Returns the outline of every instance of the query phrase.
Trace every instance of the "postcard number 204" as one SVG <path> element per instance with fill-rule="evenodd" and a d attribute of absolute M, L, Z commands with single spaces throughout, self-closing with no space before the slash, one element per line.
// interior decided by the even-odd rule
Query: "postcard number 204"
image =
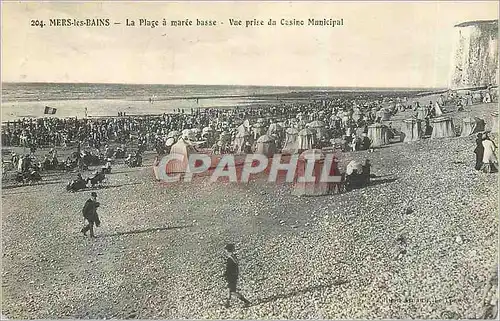
<path fill-rule="evenodd" d="M 38 27 L 43 28 L 45 26 L 45 22 L 44 24 L 43 20 L 30 20 L 30 25 L 33 27 Z"/>

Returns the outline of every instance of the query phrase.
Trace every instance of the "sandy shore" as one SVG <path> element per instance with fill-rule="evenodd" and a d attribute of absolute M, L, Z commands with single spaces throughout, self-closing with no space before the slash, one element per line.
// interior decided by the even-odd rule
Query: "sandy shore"
<path fill-rule="evenodd" d="M 298 198 L 290 194 L 290 185 L 275 186 L 259 181 L 244 185 L 210 183 L 204 178 L 163 187 L 154 182 L 151 166 L 153 154 L 149 154 L 142 169 L 132 169 L 117 164 L 106 187 L 98 190 L 102 225 L 97 231 L 98 239 L 90 240 L 78 232 L 82 226 L 81 208 L 91 192 L 67 193 L 63 187 L 75 174 L 55 172 L 44 176 L 44 181 L 39 185 L 16 187 L 8 174 L 4 178 L 2 228 L 2 266 L 3 314 L 9 318 L 215 318 L 220 319 L 255 318 L 475 318 L 481 316 L 484 288 L 496 263 L 498 232 L 497 176 L 474 171 L 474 137 L 444 139 L 394 144 L 372 152 L 344 153 L 343 166 L 352 159 L 370 158 L 376 177 L 370 187 L 344 194 L 313 198 Z M 221 252 L 225 242 L 236 242 L 241 264 L 241 290 L 254 304 L 245 310 L 238 301 L 229 310 L 221 306 L 226 293 L 221 276 L 224 267 Z M 474 106 L 469 115 L 487 115 L 496 109 L 496 104 Z"/>
<path fill-rule="evenodd" d="M 8 101 L 2 102 L 2 122 L 9 121 L 18 119 L 34 117 L 34 118 L 55 116 L 63 118 L 72 117 L 76 117 L 81 118 L 85 117 L 85 107 L 89 117 L 111 116 L 115 116 L 120 112 L 124 112 L 129 115 L 140 115 L 170 113 L 179 108 L 189 113 L 191 108 L 234 108 L 238 106 L 248 106 L 277 104 L 283 101 L 290 103 L 298 102 L 303 103 L 308 103 L 311 97 L 321 98 L 325 95 L 320 92 L 306 92 L 302 92 L 283 94 L 274 94 L 247 96 L 223 96 L 201 97 L 197 100 L 196 98 L 181 97 L 162 100 L 155 100 L 152 104 L 146 99 L 100 99 L 33 101 Z M 44 115 L 45 106 L 57 108 L 57 115 Z M 430 95 L 416 99 L 428 105 L 429 99 L 434 101 L 438 95 Z M 344 92 L 345 95 L 360 93 L 362 92 Z"/>
<path fill-rule="evenodd" d="M 191 108 L 230 108 L 236 106 L 243 106 L 258 103 L 260 100 L 250 100 L 242 98 L 208 98 L 199 100 L 193 99 L 177 99 L 149 102 L 149 101 L 97 99 L 95 100 L 64 100 L 42 101 L 10 102 L 2 103 L 2 121 L 10 121 L 21 118 L 55 116 L 63 118 L 72 117 L 85 118 L 85 108 L 87 108 L 88 116 L 94 117 L 103 116 L 117 116 L 118 112 L 124 112 L 128 115 L 140 115 L 170 113 L 179 108 L 184 109 L 188 114 Z M 57 108 L 57 113 L 54 115 L 43 115 L 45 106 Z"/>

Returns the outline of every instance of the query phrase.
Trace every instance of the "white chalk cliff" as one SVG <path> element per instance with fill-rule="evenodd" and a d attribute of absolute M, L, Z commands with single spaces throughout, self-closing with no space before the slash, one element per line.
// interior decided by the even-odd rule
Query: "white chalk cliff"
<path fill-rule="evenodd" d="M 490 20 L 486 21 L 471 21 L 461 23 L 455 26 L 456 31 L 454 42 L 454 46 L 449 88 L 464 88 L 490 85 L 498 85 L 498 74 L 499 70 L 498 63 L 498 20 Z"/>

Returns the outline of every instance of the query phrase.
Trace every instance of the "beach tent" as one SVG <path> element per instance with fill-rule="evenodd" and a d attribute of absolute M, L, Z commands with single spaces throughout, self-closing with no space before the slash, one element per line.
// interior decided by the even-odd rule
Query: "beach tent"
<path fill-rule="evenodd" d="M 190 143 L 181 137 L 178 142 L 172 145 L 170 152 L 171 155 L 175 154 L 180 155 L 183 157 L 182 161 L 174 159 L 169 161 L 166 166 L 166 170 L 167 174 L 176 173 L 183 173 L 186 171 L 188 164 L 188 159 L 190 154 L 195 153 L 194 149 Z"/>
<path fill-rule="evenodd" d="M 433 129 L 431 137 L 432 139 L 437 138 L 455 137 L 456 135 L 454 127 L 452 118 L 448 117 L 437 117 L 439 118 L 434 118 L 432 121 L 433 125 Z"/>
<path fill-rule="evenodd" d="M 280 125 L 277 123 L 271 123 L 269 127 L 267 133 L 267 135 L 272 136 L 275 140 L 276 147 L 279 149 L 283 145 L 284 135 L 284 128 Z"/>
<path fill-rule="evenodd" d="M 421 124 L 421 120 L 415 119 L 416 118 L 411 118 L 409 119 L 403 120 L 401 130 L 404 135 L 404 137 L 403 141 L 405 142 L 416 141 L 420 139 L 421 137 L 422 131 Z"/>
<path fill-rule="evenodd" d="M 213 128 L 211 127 L 203 127 L 201 135 L 202 139 L 206 140 L 206 144 L 210 147 L 211 146 L 215 143 L 215 132 Z"/>
<path fill-rule="evenodd" d="M 302 152 L 306 150 L 313 149 L 315 141 L 315 136 L 313 132 L 309 129 L 305 128 L 306 129 L 303 129 L 298 133 L 296 149 L 299 151 L 297 152 Z"/>
<path fill-rule="evenodd" d="M 326 136 L 327 132 L 325 123 L 322 121 L 317 120 L 307 124 L 307 126 L 306 127 L 314 131 L 316 135 L 316 139 L 319 140 L 324 136 Z"/>
<path fill-rule="evenodd" d="M 267 130 L 265 125 L 263 123 L 257 122 L 257 123 L 253 125 L 253 136 L 255 140 L 266 133 Z"/>
<path fill-rule="evenodd" d="M 280 137 L 281 136 L 283 132 L 283 128 L 280 124 L 276 123 L 271 123 L 269 126 L 267 133 L 267 135 Z"/>
<path fill-rule="evenodd" d="M 491 133 L 498 133 L 499 129 L 498 114 L 498 112 L 495 112 L 491 114 L 492 124 Z"/>
<path fill-rule="evenodd" d="M 391 116 L 391 112 L 387 108 L 383 108 L 376 112 L 376 118 L 380 118 L 382 121 L 386 121 L 390 120 Z"/>
<path fill-rule="evenodd" d="M 249 132 L 251 129 L 250 121 L 251 120 L 247 119 L 243 122 L 242 126 L 246 128 Z"/>
<path fill-rule="evenodd" d="M 357 106 L 355 109 L 354 107 L 354 111 L 352 116 L 353 120 L 357 122 L 358 121 L 360 120 L 363 115 L 363 114 Z"/>
<path fill-rule="evenodd" d="M 296 153 L 297 151 L 297 142 L 299 130 L 295 128 L 287 128 L 285 132 L 285 140 L 283 146 L 283 151 L 285 151 L 289 153 Z"/>
<path fill-rule="evenodd" d="M 369 126 L 368 127 L 368 135 L 367 135 L 370 139 L 372 143 L 371 142 L 371 147 L 378 147 L 389 144 L 389 132 L 387 126 L 377 123 L 376 123 Z"/>
<path fill-rule="evenodd" d="M 279 125 L 282 129 L 283 134 L 285 132 L 285 128 L 287 128 L 288 127 L 286 122 L 284 121 L 280 121 L 275 124 Z"/>
<path fill-rule="evenodd" d="M 248 127 L 243 124 L 239 126 L 238 125 L 237 130 L 236 128 L 237 133 L 245 135 L 249 135 L 250 132 Z"/>
<path fill-rule="evenodd" d="M 330 164 L 326 164 L 325 161 L 326 156 L 321 149 L 311 149 L 303 152 L 299 157 L 296 174 L 294 178 L 294 182 L 292 194 L 298 196 L 317 196 L 330 194 L 335 191 L 339 192 L 340 175 L 341 175 L 336 162 L 335 161 Z M 339 176 L 339 182 L 322 182 L 321 179 L 323 170 L 328 171 L 330 176 Z M 315 179 L 311 182 L 301 182 L 300 178 L 305 176 L 307 166 L 313 167 L 312 175 Z M 330 165 L 330 168 L 324 169 L 325 165 Z"/>
<path fill-rule="evenodd" d="M 304 120 L 300 120 L 295 124 L 297 124 L 297 128 L 302 129 L 306 128 L 307 122 Z"/>
<path fill-rule="evenodd" d="M 461 137 L 464 137 L 469 136 L 475 133 L 481 132 L 485 130 L 485 124 L 484 120 L 481 119 L 476 117 L 467 117 L 462 120 L 463 124 L 461 133 Z"/>
<path fill-rule="evenodd" d="M 434 104 L 435 115 L 437 116 L 441 116 L 443 113 L 438 102 L 436 101 Z"/>
<path fill-rule="evenodd" d="M 416 110 L 417 113 L 416 118 L 420 120 L 423 120 L 429 116 L 429 112 L 427 107 L 423 106 L 419 107 Z"/>
<path fill-rule="evenodd" d="M 274 138 L 268 135 L 261 135 L 257 140 L 256 149 L 255 153 L 258 154 L 262 154 L 268 156 L 266 157 L 271 157 L 277 152 L 275 143 Z"/>
<path fill-rule="evenodd" d="M 243 153 L 245 144 L 248 142 L 250 142 L 250 134 L 247 132 L 238 132 L 236 135 L 236 136 L 233 143 L 233 148 L 236 154 L 237 153 Z"/>

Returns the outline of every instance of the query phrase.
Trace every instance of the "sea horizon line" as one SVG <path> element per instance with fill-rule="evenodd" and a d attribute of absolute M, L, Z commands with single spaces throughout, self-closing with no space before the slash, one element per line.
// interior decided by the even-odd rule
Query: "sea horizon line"
<path fill-rule="evenodd" d="M 30 85 L 42 84 L 53 85 L 119 85 L 142 86 L 172 86 L 176 87 L 195 86 L 220 87 L 251 87 L 257 88 L 261 87 L 270 88 L 301 88 L 310 89 L 314 88 L 319 89 L 376 89 L 399 90 L 439 90 L 445 89 L 449 88 L 445 86 L 439 87 L 402 87 L 380 86 L 327 86 L 317 85 L 319 86 L 311 85 L 251 85 L 233 84 L 235 85 L 227 84 L 184 84 L 162 83 L 129 83 L 107 82 L 65 82 L 43 81 L 2 81 L 1 84 Z"/>

